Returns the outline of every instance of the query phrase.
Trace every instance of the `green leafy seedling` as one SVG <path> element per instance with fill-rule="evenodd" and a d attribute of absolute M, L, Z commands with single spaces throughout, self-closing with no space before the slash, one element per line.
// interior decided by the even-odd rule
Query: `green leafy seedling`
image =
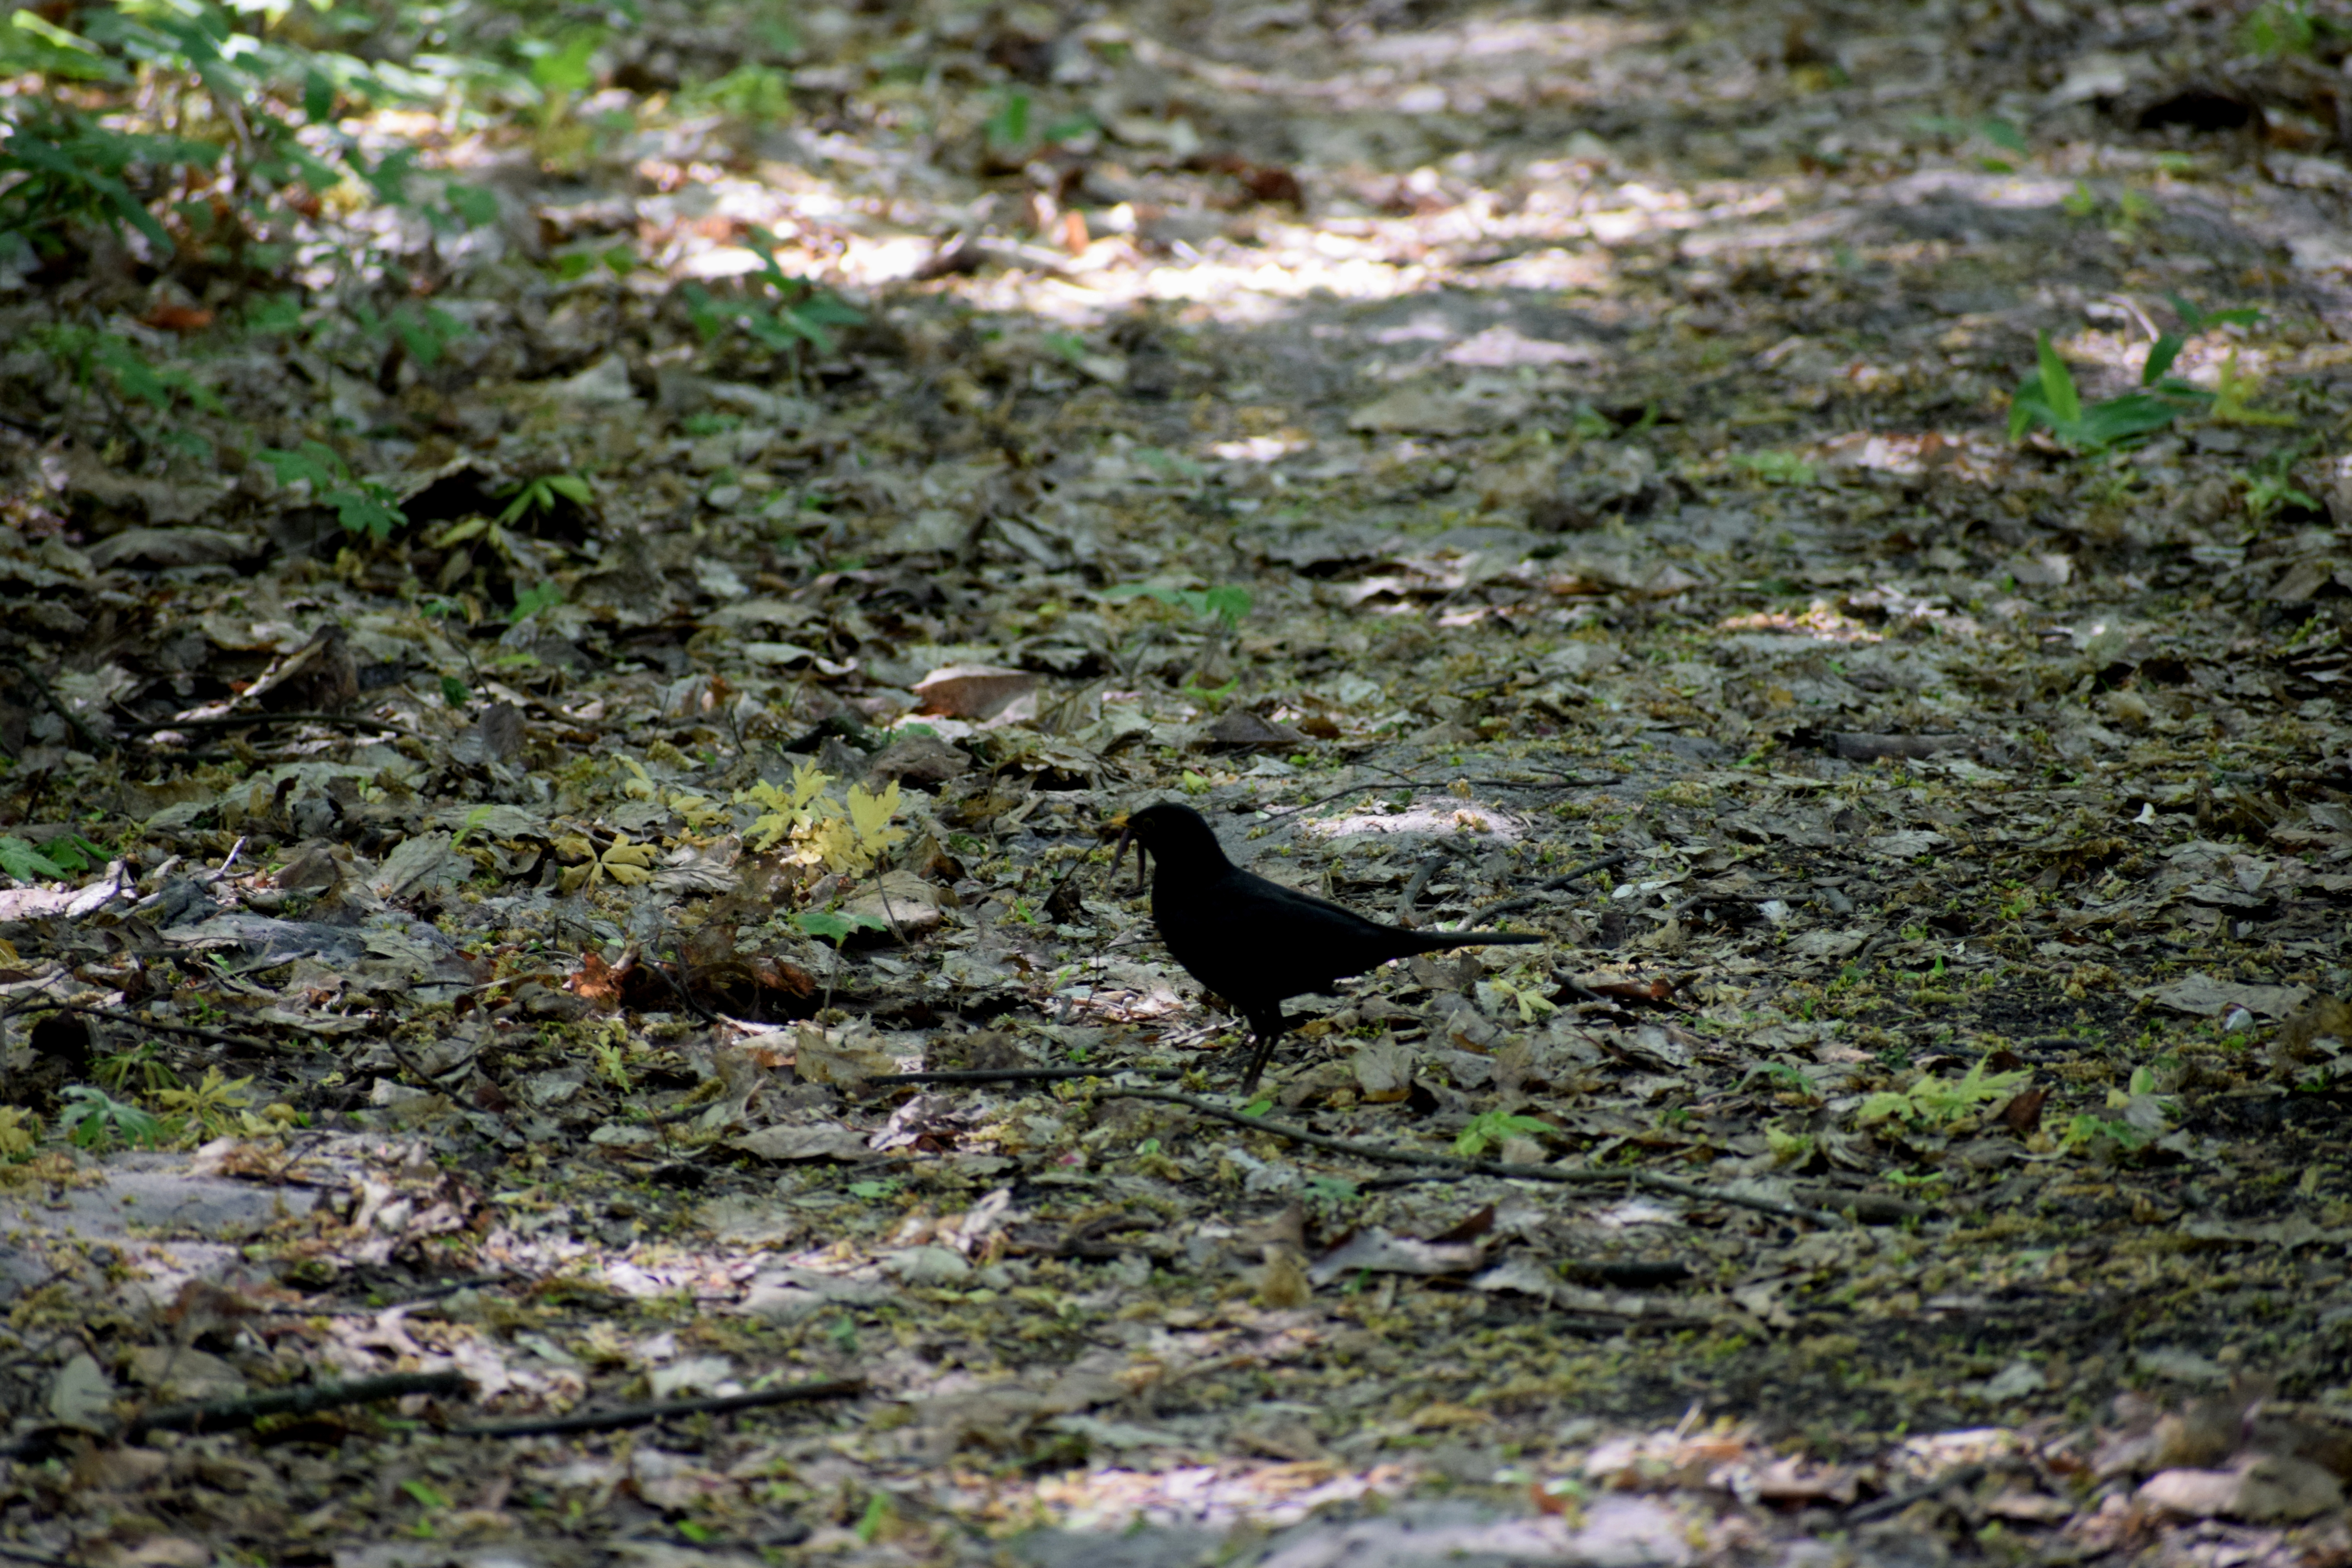
<path fill-rule="evenodd" d="M 1478 1158 L 1492 1144 L 1500 1142 L 1513 1136 L 1537 1136 L 1557 1131 L 1550 1124 L 1532 1117 L 1496 1110 L 1485 1112 L 1475 1118 L 1457 1134 L 1454 1147 L 1455 1155 L 1469 1159 Z"/>
<path fill-rule="evenodd" d="M 2047 427 L 2059 441 L 2078 450 L 2103 451 L 2121 443 L 2144 437 L 2211 405 L 2213 395 L 2165 374 L 2181 346 L 2158 338 L 2143 372 L 2142 390 L 2085 405 L 2068 367 L 2044 332 L 2037 334 L 2037 370 L 2020 386 L 2011 402 L 2010 437 L 2018 441 L 2037 426 Z"/>
<path fill-rule="evenodd" d="M 308 480 L 318 501 L 333 509 L 346 532 L 367 535 L 381 543 L 407 521 L 391 488 L 378 481 L 355 478 L 339 454 L 320 441 L 307 441 L 296 451 L 263 448 L 256 456 L 271 468 L 281 484 Z"/>
<path fill-rule="evenodd" d="M 1202 618 L 1214 617 L 1229 631 L 1249 614 L 1254 602 L 1246 589 L 1230 584 L 1202 590 L 1181 589 L 1156 584 L 1131 583 L 1115 585 L 1103 591 L 1102 597 L 1116 602 L 1142 597 L 1184 610 Z"/>
<path fill-rule="evenodd" d="M 21 882 L 67 879 L 69 872 L 25 839 L 9 836 L 0 837 L 0 870 Z"/>
<path fill-rule="evenodd" d="M 1016 153 L 1029 144 L 1032 100 L 1026 92 L 1013 89 L 1004 94 L 996 110 L 985 124 L 984 134 L 990 150 L 1000 154 Z"/>
<path fill-rule="evenodd" d="M 116 1139 L 131 1147 L 156 1147 L 169 1142 L 174 1131 L 160 1119 L 137 1105 L 118 1100 L 94 1086 L 76 1084 L 64 1087 L 60 1095 L 69 1102 L 59 1114 L 59 1130 L 75 1146 L 87 1149 L 105 1147 Z"/>
<path fill-rule="evenodd" d="M 793 923 L 805 934 L 834 942 L 837 949 L 842 946 L 857 931 L 887 929 L 885 921 L 871 915 L 835 910 L 805 910 L 792 916 Z"/>

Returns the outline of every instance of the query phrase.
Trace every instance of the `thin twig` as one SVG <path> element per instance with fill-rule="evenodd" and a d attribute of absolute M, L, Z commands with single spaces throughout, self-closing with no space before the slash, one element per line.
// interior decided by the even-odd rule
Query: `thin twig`
<path fill-rule="evenodd" d="M 1582 879 L 1595 872 L 1623 864 L 1633 858 L 1632 852 L 1619 852 L 1592 861 L 1570 872 L 1547 879 L 1532 888 L 1475 910 L 1465 919 L 1458 929 L 1467 930 L 1484 923 L 1495 916 L 1532 902 L 1544 892 L 1555 890 Z"/>
<path fill-rule="evenodd" d="M 448 1371 L 426 1373 L 403 1373 L 320 1384 L 237 1398 L 162 1406 L 130 1420 L 113 1435 L 112 1441 L 131 1442 L 156 1431 L 207 1432 L 240 1428 L 270 1415 L 304 1414 L 415 1394 L 453 1394 L 465 1393 L 469 1384 L 462 1373 Z M 0 1458 L 17 1458 L 49 1452 L 56 1445 L 53 1434 L 37 1432 L 0 1449 Z"/>
<path fill-rule="evenodd" d="M 1415 869 L 1400 897 L 1397 908 L 1397 917 L 1400 923 L 1410 925 L 1413 923 L 1417 900 L 1436 872 L 1446 865 L 1454 854 L 1449 845 L 1445 848 L 1423 860 Z"/>
<path fill-rule="evenodd" d="M 713 1027 L 725 1027 L 724 1021 L 698 1001 L 685 984 L 688 971 L 681 943 L 673 940 L 672 949 L 677 974 L 673 977 L 656 956 L 650 965 L 667 981 L 673 990 L 691 1011 Z"/>
<path fill-rule="evenodd" d="M 420 1373 L 399 1373 L 341 1382 L 323 1383 L 257 1395 L 164 1406 L 135 1418 L 124 1428 L 123 1440 L 132 1441 L 152 1431 L 199 1432 L 242 1426 L 262 1418 L 280 1415 L 297 1415 L 417 1394 L 454 1394 L 465 1393 L 469 1385 L 463 1373 L 449 1371 Z"/>
<path fill-rule="evenodd" d="M 1784 1217 L 1842 1227 L 1851 1223 L 1840 1215 L 1772 1198 L 1719 1191 L 1638 1170 L 1562 1169 L 1556 1166 L 1475 1160 L 1333 1138 L 1289 1125 L 1251 1117 L 1181 1091 L 1115 1088 L 1104 1091 L 1108 1097 L 1145 1099 L 1180 1104 L 1218 1120 L 1332 1152 L 1365 1159 L 1507 1178 L 1570 1184 L 1624 1183 L 1698 1201 L 1746 1207 Z"/>
<path fill-rule="evenodd" d="M 1923 1485 L 1885 1495 L 1850 1509 L 1843 1515 L 1846 1523 L 1858 1524 L 1901 1512 L 1916 1502 L 1935 1498 L 1950 1489 L 1973 1487 L 1989 1472 L 1986 1464 L 1968 1462 Z"/>
<path fill-rule="evenodd" d="M 854 1396 L 866 1392 L 866 1380 L 855 1377 L 736 1394 L 664 1402 L 539 1420 L 448 1428 L 448 1435 L 457 1436 L 508 1437 L 563 1435 L 625 1428 L 687 1415 L 724 1413 L 802 1401 Z"/>
<path fill-rule="evenodd" d="M 869 1076 L 862 1080 L 865 1084 L 877 1086 L 920 1084 L 978 1084 L 1005 1082 L 1052 1081 L 1101 1078 L 1116 1073 L 1129 1072 L 1158 1078 L 1181 1079 L 1184 1069 L 1121 1067 L 1063 1068 L 950 1069 Z"/>
<path fill-rule="evenodd" d="M 69 710 L 52 691 L 30 664 L 16 654 L 2 656 L 32 687 L 36 692 L 83 743 L 86 749 L 98 755 L 109 754 L 119 749 L 114 742 L 96 734 L 80 717 Z"/>
<path fill-rule="evenodd" d="M 393 721 L 366 716 L 309 711 L 289 711 L 222 715 L 193 719 L 131 723 L 124 727 L 131 732 L 142 734 L 205 729 L 236 728 L 308 722 L 354 730 L 381 730 L 420 740 L 430 739 L 420 732 Z"/>

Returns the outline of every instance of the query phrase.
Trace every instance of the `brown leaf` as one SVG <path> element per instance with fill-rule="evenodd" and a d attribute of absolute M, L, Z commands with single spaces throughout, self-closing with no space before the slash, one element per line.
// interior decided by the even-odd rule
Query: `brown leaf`
<path fill-rule="evenodd" d="M 1234 709 L 1223 714 L 1203 732 L 1203 739 L 1215 745 L 1236 747 L 1289 747 L 1304 744 L 1307 737 L 1300 731 L 1285 725 L 1276 724 L 1246 709 Z"/>
<path fill-rule="evenodd" d="M 1490 1233 L 1494 1227 L 1495 1206 L 1489 1204 L 1440 1234 L 1426 1238 L 1433 1246 L 1445 1246 L 1471 1242 Z"/>
<path fill-rule="evenodd" d="M 954 666 L 934 670 L 914 687 L 924 714 L 983 721 L 1035 718 L 1041 678 L 1026 671 L 987 666 Z"/>
<path fill-rule="evenodd" d="M 204 308 L 159 302 L 142 319 L 142 323 L 155 329 L 184 334 L 191 334 L 207 330 L 215 319 L 215 312 Z"/>
<path fill-rule="evenodd" d="M 621 1004 L 617 973 L 599 953 L 591 950 L 583 952 L 581 970 L 566 981 L 565 988 L 587 1000 L 600 1011 L 615 1011 Z"/>

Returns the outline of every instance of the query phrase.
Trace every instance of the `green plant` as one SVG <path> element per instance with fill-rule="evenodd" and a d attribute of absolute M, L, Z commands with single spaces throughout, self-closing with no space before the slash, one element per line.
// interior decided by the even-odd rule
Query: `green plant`
<path fill-rule="evenodd" d="M 2347 33 L 2346 26 L 2333 17 L 2314 14 L 2307 0 L 2266 0 L 2249 15 L 2242 27 L 2242 44 L 2249 53 L 2267 58 L 2317 54 L 2323 39 L 2338 40 Z"/>
<path fill-rule="evenodd" d="M 625 833 L 614 831 L 612 845 L 600 849 L 593 839 L 583 835 L 568 835 L 556 839 L 552 847 L 566 864 L 558 873 L 558 888 L 565 896 L 599 886 L 607 878 L 626 887 L 650 882 L 658 847 L 654 844 L 632 842 Z"/>
<path fill-rule="evenodd" d="M 2250 516 L 2259 522 L 2282 507 L 2291 505 L 2311 511 L 2321 510 L 2321 504 L 2306 492 L 2294 486 L 2284 475 L 2258 475 L 2249 478 L 2244 503 Z"/>
<path fill-rule="evenodd" d="M 2142 377 L 2142 390 L 2084 405 L 2069 368 L 2050 342 L 2047 331 L 2037 334 L 2037 371 L 2021 385 L 2012 398 L 2010 421 L 2011 439 L 2019 440 L 2037 426 L 2048 427 L 2058 440 L 2079 450 L 2104 450 L 2118 443 L 2143 437 L 2210 405 L 2214 395 L 2167 374 L 2181 345 L 2161 336 L 2150 352 Z"/>
<path fill-rule="evenodd" d="M 1102 591 L 1101 597 L 1117 603 L 1142 597 L 1187 611 L 1199 618 L 1215 617 L 1229 632 L 1250 612 L 1254 602 L 1247 590 L 1232 584 L 1202 590 L 1181 589 L 1156 584 L 1132 583 L 1114 585 Z"/>
<path fill-rule="evenodd" d="M 472 833 L 498 809 L 495 805 L 486 804 L 472 807 L 452 837 L 451 845 L 452 849 L 460 847 Z"/>
<path fill-rule="evenodd" d="M 887 922 L 877 917 L 862 913 L 827 910 L 800 911 L 791 917 L 793 925 L 808 935 L 831 942 L 839 949 L 858 930 L 887 930 Z"/>
<path fill-rule="evenodd" d="M 634 1091 L 635 1084 L 629 1069 L 630 1045 L 625 1031 L 615 1026 L 610 1034 L 591 1042 L 591 1051 L 599 1073 L 619 1091 L 625 1094 Z"/>
<path fill-rule="evenodd" d="M 2009 1100 L 2030 1081 L 2032 1073 L 2026 1069 L 1988 1074 L 1980 1059 L 1958 1081 L 1925 1075 L 1906 1091 L 1882 1091 L 1867 1097 L 1856 1110 L 1856 1120 L 1864 1126 L 1894 1119 L 1934 1128 L 1947 1125 L 1990 1104 Z"/>
<path fill-rule="evenodd" d="M 842 802 L 832 801 L 824 792 L 834 780 L 811 763 L 798 763 L 788 788 L 761 781 L 734 797 L 736 805 L 755 805 L 767 808 L 753 822 L 747 835 L 753 848 L 764 853 L 789 840 L 793 847 L 789 858 L 802 864 L 822 864 L 834 872 L 862 873 L 868 870 L 907 837 L 905 830 L 891 825 L 900 804 L 900 785 L 894 780 L 877 795 L 858 784 L 850 784 Z"/>
<path fill-rule="evenodd" d="M 2078 1152 L 2108 1142 L 2126 1152 L 2144 1147 L 2148 1141 L 2146 1135 L 2125 1121 L 2085 1114 L 2072 1117 L 2060 1134 L 2060 1145 L 2069 1152 Z"/>
<path fill-rule="evenodd" d="M 983 135 L 990 151 L 1001 154 L 1014 153 L 1026 149 L 1030 139 L 1029 122 L 1032 101 L 1030 94 L 1013 88 L 1003 93 L 996 110 L 983 125 Z"/>
<path fill-rule="evenodd" d="M 377 480 L 355 479 L 341 456 L 321 442 L 307 441 L 298 452 L 264 448 L 256 457 L 271 468 L 280 483 L 308 482 L 317 502 L 333 509 L 346 532 L 367 535 L 381 543 L 407 521 L 391 488 Z"/>
<path fill-rule="evenodd" d="M 58 103 L 37 98 L 10 106 L 11 134 L 0 148 L 0 228 L 46 258 L 64 253 L 68 231 L 76 222 L 95 218 L 119 232 L 127 226 L 166 254 L 174 248 L 171 236 L 127 182 L 141 171 L 210 166 L 224 151 L 214 143 L 184 138 L 110 130 Z"/>
<path fill-rule="evenodd" d="M 790 79 L 784 71 L 755 61 L 745 61 L 717 79 L 689 88 L 678 94 L 681 106 L 690 109 L 706 109 L 751 121 L 770 122 L 782 120 L 791 110 Z"/>
<path fill-rule="evenodd" d="M 1761 1079 L 1780 1092 L 1795 1094 L 1810 1100 L 1819 1100 L 1819 1090 L 1811 1079 L 1800 1069 L 1789 1063 L 1761 1063 L 1744 1077 L 1738 1087 L 1743 1089 L 1749 1083 Z"/>
<path fill-rule="evenodd" d="M 1819 476 L 1815 465 L 1794 453 L 1778 450 L 1734 454 L 1731 459 L 1733 466 L 1753 473 L 1758 479 L 1771 484 L 1803 486 L 1813 484 Z"/>
<path fill-rule="evenodd" d="M 1241 683 L 1240 677 L 1236 676 L 1215 687 L 1200 685 L 1197 677 L 1189 677 L 1181 690 L 1182 696 L 1213 711 L 1222 709 L 1223 705 L 1238 689 Z"/>
<path fill-rule="evenodd" d="M 175 1131 L 149 1111 L 134 1104 L 118 1100 L 92 1085 L 67 1085 L 60 1093 L 69 1102 L 59 1113 L 59 1131 L 75 1146 L 87 1149 L 105 1148 L 118 1138 L 128 1146 L 159 1147 L 172 1141 Z"/>
<path fill-rule="evenodd" d="M 139 1087 L 150 1093 L 180 1086 L 180 1080 L 160 1056 L 158 1047 L 152 1040 L 124 1050 L 99 1057 L 92 1062 L 92 1071 L 100 1085 L 110 1092 L 119 1092 L 131 1086 L 135 1077 Z"/>
<path fill-rule="evenodd" d="M 2297 422 L 2294 415 L 2274 411 L 2258 410 L 2250 406 L 2249 400 L 2259 384 L 2259 377 L 2240 373 L 2237 353 L 2233 348 L 2216 369 L 2216 383 L 2210 416 L 2216 423 L 2263 426 L 2291 426 Z"/>
<path fill-rule="evenodd" d="M 1969 121 L 1945 116 L 1922 116 L 1912 121 L 1917 131 L 1955 142 L 1980 140 L 2020 160 L 2030 154 L 2030 144 L 2022 131 L 2009 120 L 1990 116 Z M 1994 173 L 2008 173 L 2015 166 L 2006 158 L 1979 154 L 1979 163 Z"/>
<path fill-rule="evenodd" d="M 822 354 L 834 352 L 833 328 L 863 323 L 865 315 L 836 296 L 784 272 L 775 257 L 782 243 L 772 231 L 753 225 L 748 233 L 752 253 L 759 260 L 758 284 L 773 291 L 773 300 L 751 300 L 723 305 L 698 285 L 688 284 L 679 290 L 697 332 L 708 342 L 732 321 L 771 350 L 787 354 L 794 367 L 803 344 Z"/>
<path fill-rule="evenodd" d="M 194 1088 L 173 1087 L 155 1090 L 155 1098 L 173 1121 L 191 1121 L 207 1136 L 216 1137 L 234 1132 L 257 1133 L 269 1129 L 251 1110 L 250 1077 L 228 1079 L 215 1067 L 208 1068 L 203 1079 Z"/>
<path fill-rule="evenodd" d="M 15 1163 L 28 1158 L 37 1147 L 37 1122 L 31 1112 L 21 1107 L 0 1107 L 0 1160 Z"/>
<path fill-rule="evenodd" d="M 0 870 L 19 882 L 69 879 L 75 873 L 88 870 L 94 861 L 105 858 L 106 850 L 74 833 L 58 836 L 40 848 L 15 836 L 0 836 Z"/>
<path fill-rule="evenodd" d="M 509 621 L 518 623 L 530 616 L 562 602 L 563 595 L 560 585 L 552 582 L 546 582 L 518 589 L 515 603 L 509 616 Z"/>
<path fill-rule="evenodd" d="M 97 385 L 96 375 L 102 371 L 106 384 L 122 397 L 143 402 L 158 411 L 169 413 L 181 399 L 204 413 L 224 412 L 218 398 L 183 367 L 153 364 L 126 339 L 116 334 L 68 323 L 37 328 L 31 336 L 71 377 L 78 387 Z"/>
<path fill-rule="evenodd" d="M 1480 1113 L 1457 1133 L 1453 1149 L 1457 1156 L 1473 1159 L 1479 1157 L 1489 1146 L 1515 1136 L 1534 1137 L 1556 1131 L 1552 1125 L 1535 1118 L 1499 1110 Z"/>
<path fill-rule="evenodd" d="M 426 367 L 436 363 L 450 342 L 471 331 L 472 328 L 443 309 L 404 300 L 388 312 L 380 314 L 363 299 L 353 299 L 347 307 L 348 313 L 368 339 L 383 343 L 397 342 L 406 353 Z"/>
<path fill-rule="evenodd" d="M 546 513 L 553 511 L 559 500 L 567 500 L 584 509 L 593 500 L 593 489 L 587 478 L 575 474 L 553 474 L 536 479 L 510 493 L 509 503 L 495 521 L 497 525 L 506 527 L 515 524 L 527 511 Z M 471 536 L 454 531 L 445 537 L 445 542 Z"/>

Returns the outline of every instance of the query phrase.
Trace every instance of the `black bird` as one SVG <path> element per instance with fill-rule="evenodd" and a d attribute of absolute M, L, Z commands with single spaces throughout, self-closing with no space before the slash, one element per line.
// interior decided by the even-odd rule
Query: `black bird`
<path fill-rule="evenodd" d="M 1339 978 L 1363 973 L 1390 959 L 1467 946 L 1538 944 L 1545 939 L 1534 933 L 1413 931 L 1377 923 L 1339 906 L 1236 868 L 1226 857 L 1206 820 L 1189 807 L 1167 802 L 1139 810 L 1129 817 L 1114 851 L 1114 877 L 1130 840 L 1137 846 L 1139 879 L 1147 852 L 1156 863 L 1151 897 L 1154 921 L 1170 952 L 1195 979 L 1244 1014 L 1256 1039 L 1243 1090 L 1254 1089 L 1279 1037 L 1289 1026 L 1280 1005 L 1286 997 L 1307 993 L 1331 993 Z"/>

